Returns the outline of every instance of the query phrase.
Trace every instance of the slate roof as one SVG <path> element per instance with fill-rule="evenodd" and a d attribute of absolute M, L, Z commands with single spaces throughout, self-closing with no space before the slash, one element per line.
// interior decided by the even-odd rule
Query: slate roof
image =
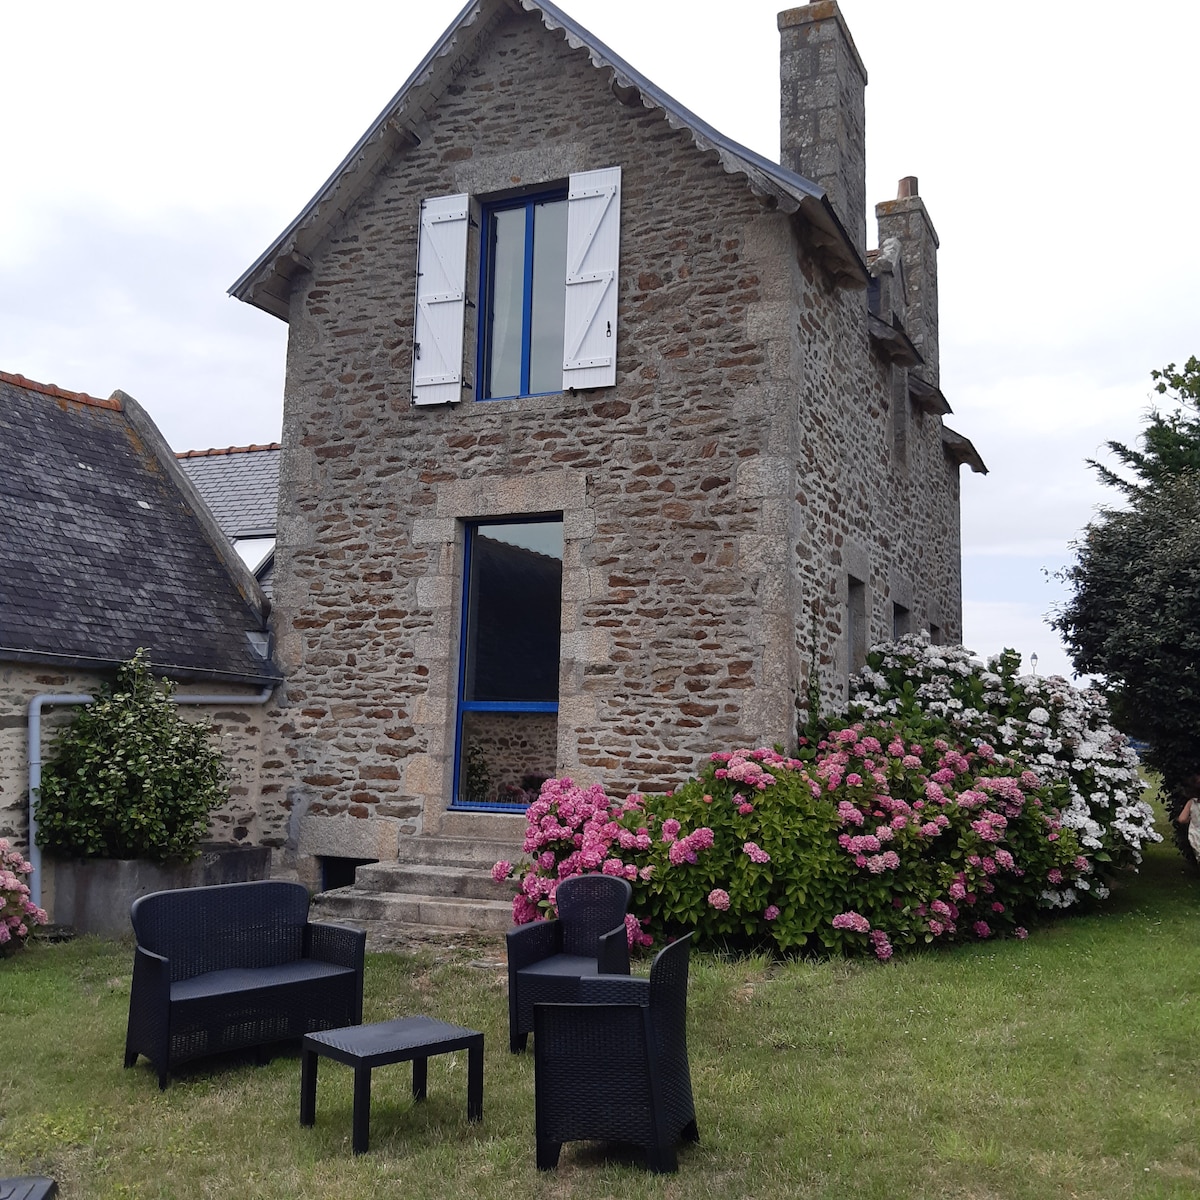
<path fill-rule="evenodd" d="M 492 22 L 520 10 L 537 13 L 550 31 L 560 30 L 572 47 L 585 49 L 596 68 L 610 73 L 613 90 L 621 101 L 660 110 L 670 127 L 687 131 L 699 150 L 716 152 L 726 172 L 743 175 L 752 191 L 783 212 L 800 214 L 807 222 L 812 240 L 833 274 L 865 284 L 867 269 L 821 186 L 731 140 L 673 99 L 548 0 L 470 0 L 435 45 L 306 207 L 249 269 L 228 289 L 230 294 L 287 321 L 290 275 L 311 265 L 310 255 L 392 156 L 404 146 L 420 144 L 429 118 L 447 89 L 475 56 L 474 40 L 485 38 Z"/>
<path fill-rule="evenodd" d="M 242 538 L 274 537 L 276 530 L 276 510 L 281 447 L 278 442 L 262 445 L 180 452 L 176 456 L 181 466 L 202 496 L 223 532 L 232 540 Z"/>
<path fill-rule="evenodd" d="M 146 647 L 157 670 L 181 678 L 195 677 L 262 686 L 280 680 L 280 671 L 253 647 L 266 645 L 265 601 L 253 578 L 225 541 L 208 511 L 154 425 L 136 402 L 119 391 L 105 401 L 0 372 L 0 501 L 5 519 L 0 539 L 0 660 L 104 669 L 129 658 L 140 645 Z"/>

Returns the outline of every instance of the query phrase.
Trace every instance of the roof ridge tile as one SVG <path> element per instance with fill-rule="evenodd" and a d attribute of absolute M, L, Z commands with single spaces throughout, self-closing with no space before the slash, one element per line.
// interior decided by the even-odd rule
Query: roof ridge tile
<path fill-rule="evenodd" d="M 0 371 L 0 381 L 20 388 L 54 397 L 96 406 L 115 411 L 122 411 L 123 407 L 120 401 L 113 398 L 103 399 L 85 393 L 69 391 L 52 384 L 44 384 L 17 374 Z"/>
<path fill-rule="evenodd" d="M 224 448 L 212 448 L 201 450 L 176 451 L 176 457 L 180 459 L 219 456 L 234 454 L 278 450 L 282 449 L 281 443 L 273 442 L 262 444 L 252 444 L 245 446 L 232 446 Z"/>

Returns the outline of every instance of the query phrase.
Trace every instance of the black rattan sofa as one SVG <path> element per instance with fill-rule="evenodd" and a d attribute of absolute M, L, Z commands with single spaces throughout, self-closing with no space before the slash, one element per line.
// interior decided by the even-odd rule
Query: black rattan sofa
<path fill-rule="evenodd" d="M 258 1048 L 261 1059 L 270 1043 L 303 1037 L 308 1032 L 361 1024 L 365 934 L 354 929 L 308 922 L 309 896 L 299 883 L 272 880 L 151 893 L 134 901 L 130 911 L 136 945 L 124 1065 L 130 1068 L 141 1053 L 157 1068 L 160 1088 L 166 1088 L 168 1071 L 184 1061 L 235 1049 Z"/>

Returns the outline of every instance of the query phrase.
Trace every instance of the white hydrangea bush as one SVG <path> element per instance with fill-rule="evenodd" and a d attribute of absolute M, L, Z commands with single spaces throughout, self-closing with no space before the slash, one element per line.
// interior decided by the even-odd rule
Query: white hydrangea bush
<path fill-rule="evenodd" d="M 1001 753 L 1019 759 L 1055 788 L 1062 825 L 1076 831 L 1086 855 L 1100 868 L 1136 866 L 1146 843 L 1160 841 L 1151 807 L 1144 799 L 1137 758 L 1126 737 L 1111 725 L 1107 703 L 1099 691 L 1075 687 L 1062 677 L 1020 674 L 1021 658 L 1009 649 L 983 663 L 964 647 L 931 645 L 925 635 L 913 635 L 874 647 L 863 670 L 852 680 L 848 713 L 866 719 L 901 718 L 932 730 L 941 728 L 977 745 L 985 743 Z M 1076 889 L 1088 890 L 1099 899 L 1107 895 L 1107 888 L 1095 875 L 1061 891 L 1048 890 L 1042 897 L 1047 907 L 1068 908 L 1082 899 Z"/>

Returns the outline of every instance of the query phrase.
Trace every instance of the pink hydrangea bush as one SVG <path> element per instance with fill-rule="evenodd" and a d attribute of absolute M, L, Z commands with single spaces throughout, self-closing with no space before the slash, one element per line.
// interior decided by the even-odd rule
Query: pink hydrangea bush
<path fill-rule="evenodd" d="M 559 881 L 571 876 L 598 872 L 636 881 L 644 867 L 632 857 L 650 846 L 649 830 L 637 824 L 643 798 L 633 794 L 624 801 L 612 801 L 597 784 L 583 790 L 569 778 L 545 780 L 537 799 L 526 810 L 527 829 L 522 851 L 530 857 L 519 863 L 498 862 L 492 869 L 493 880 L 502 881 L 515 874 L 520 886 L 513 900 L 513 920 L 516 925 L 557 916 L 555 897 Z M 651 940 L 638 920 L 631 916 L 626 923 L 630 946 L 648 944 Z"/>
<path fill-rule="evenodd" d="M 5 838 L 0 838 L 0 955 L 23 946 L 28 935 L 30 926 L 47 924 L 47 914 L 30 900 L 30 891 L 27 881 L 33 867 Z"/>
<path fill-rule="evenodd" d="M 652 930 L 695 926 L 706 940 L 771 941 L 780 951 L 867 952 L 884 961 L 903 948 L 1012 934 L 1049 905 L 1044 893 L 1089 879 L 1093 868 L 1038 776 L 987 747 L 962 746 L 896 726 L 858 724 L 832 731 L 793 759 L 766 748 L 715 754 L 704 774 L 669 796 L 646 798 L 639 816 L 651 833 L 651 876 L 635 883 L 637 912 L 650 917 Z M 712 846 L 685 863 L 672 862 L 669 848 L 698 828 L 712 834 Z"/>
<path fill-rule="evenodd" d="M 631 944 L 691 927 L 708 943 L 770 944 L 783 952 L 868 953 L 885 962 L 897 952 L 931 944 L 1025 934 L 1025 926 L 1053 902 L 1048 897 L 1089 880 L 1094 868 L 1039 775 L 985 745 L 958 744 L 900 724 L 855 725 L 833 730 L 792 758 L 765 747 L 713 754 L 703 773 L 669 795 L 611 800 L 598 785 L 582 790 L 569 780 L 550 780 L 528 812 L 528 829 L 513 919 L 521 922 L 552 914 L 556 884 L 568 875 L 597 870 L 627 878 L 633 887 Z M 508 877 L 509 863 L 497 864 L 497 878 Z"/>

